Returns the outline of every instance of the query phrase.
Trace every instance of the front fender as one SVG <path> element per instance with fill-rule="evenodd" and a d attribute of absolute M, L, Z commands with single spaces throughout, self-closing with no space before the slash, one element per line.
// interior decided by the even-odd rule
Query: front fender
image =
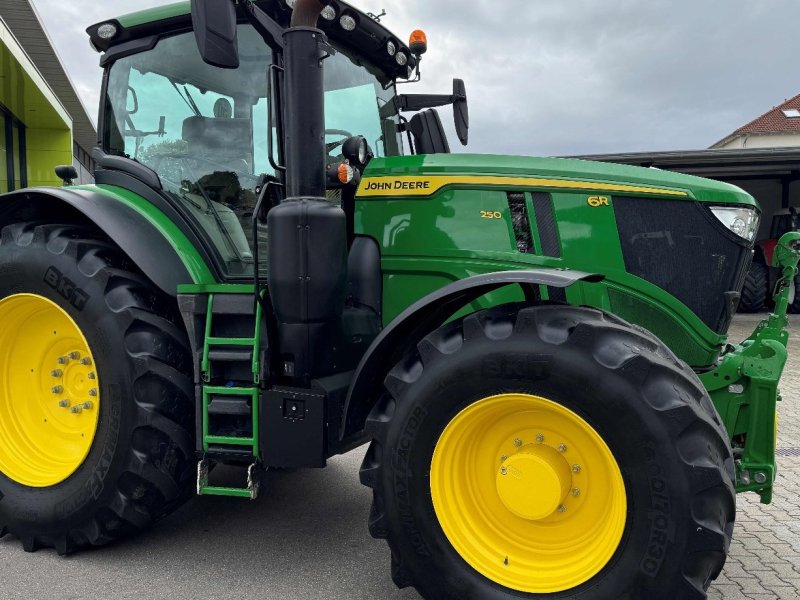
<path fill-rule="evenodd" d="M 177 286 L 183 284 L 214 283 L 214 278 L 206 263 L 178 227 L 153 205 L 136 196 L 141 202 L 134 201 L 130 194 L 123 195 L 101 188 L 42 188 L 24 189 L 0 196 L 0 229 L 9 224 L 22 221 L 68 222 L 81 221 L 91 222 L 116 244 L 154 284 L 170 296 L 177 296 Z"/>
<path fill-rule="evenodd" d="M 426 335 L 441 326 L 455 313 L 484 295 L 501 288 L 516 284 L 521 286 L 527 297 L 529 291 L 538 289 L 539 285 L 566 288 L 579 281 L 598 282 L 603 280 L 605 276 L 576 271 L 541 268 L 532 270 L 506 271 L 479 275 L 458 281 L 439 289 L 418 301 L 393 320 L 374 341 L 358 366 L 346 400 L 340 438 L 344 440 L 360 433 L 368 415 L 382 393 L 383 379 L 392 367 Z"/>

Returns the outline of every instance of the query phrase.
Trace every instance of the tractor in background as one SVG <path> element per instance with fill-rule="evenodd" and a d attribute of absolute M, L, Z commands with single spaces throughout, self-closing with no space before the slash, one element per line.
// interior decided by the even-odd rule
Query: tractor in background
<path fill-rule="evenodd" d="M 782 277 L 782 271 L 773 261 L 780 237 L 786 233 L 800 231 L 800 218 L 796 208 L 791 207 L 777 211 L 773 216 L 769 238 L 757 241 L 754 250 L 754 257 L 746 277 L 741 296 L 739 310 L 743 312 L 753 313 L 762 311 L 770 304 L 772 296 L 771 292 Z M 789 306 L 789 313 L 800 313 L 800 280 L 796 279 L 794 283 L 794 290 Z"/>
<path fill-rule="evenodd" d="M 519 598 L 700 600 L 723 567 L 733 533 L 736 493 L 755 493 L 768 504 L 775 484 L 776 405 L 788 338 L 786 313 L 797 272 L 799 233 L 785 233 L 775 247 L 774 310 L 742 344 L 730 345 L 727 335 L 751 259 L 761 212 L 752 196 L 728 184 L 662 171 L 573 160 L 452 153 L 437 107 L 452 106 L 458 141 L 468 143 L 469 110 L 462 80 L 442 95 L 401 94 L 396 84 L 415 80 L 428 43 L 420 31 L 407 44 L 372 17 L 341 0 L 192 0 L 110 19 L 87 29 L 103 70 L 94 185 L 71 185 L 72 168 L 59 168 L 65 187 L 23 189 L 0 197 L 0 536 L 15 535 L 27 552 L 52 547 L 61 555 L 125 539 L 173 511 L 195 494 L 256 498 L 265 469 L 324 468 L 330 458 L 369 444 L 359 476 L 373 496 L 368 531 L 390 545 L 392 580 L 430 599 L 510 600 Z M 239 468 L 241 486 L 222 485 L 215 466 Z"/>

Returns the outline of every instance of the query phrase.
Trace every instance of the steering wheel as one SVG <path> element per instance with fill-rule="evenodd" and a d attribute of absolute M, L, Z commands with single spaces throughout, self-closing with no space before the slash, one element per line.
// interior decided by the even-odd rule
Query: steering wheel
<path fill-rule="evenodd" d="M 342 136 L 341 140 L 333 141 L 335 142 L 326 143 L 326 150 L 329 155 L 332 150 L 341 145 L 348 139 L 354 135 L 346 130 L 336 129 L 325 129 L 324 132 L 325 136 L 333 135 Z"/>

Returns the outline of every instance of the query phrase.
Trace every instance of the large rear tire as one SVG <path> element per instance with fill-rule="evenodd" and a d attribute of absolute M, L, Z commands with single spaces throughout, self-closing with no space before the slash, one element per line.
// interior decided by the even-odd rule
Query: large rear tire
<path fill-rule="evenodd" d="M 192 495 L 194 475 L 193 404 L 190 349 L 174 303 L 141 274 L 113 243 L 88 226 L 20 224 L 4 227 L 0 243 L 0 314 L 15 325 L 0 332 L 0 414 L 4 419 L 0 441 L 0 535 L 14 534 L 27 552 L 50 546 L 63 555 L 85 546 L 100 546 L 134 533 L 177 507 Z"/>
<path fill-rule="evenodd" d="M 768 268 L 764 263 L 754 260 L 751 264 L 746 276 L 739 303 L 738 312 L 751 313 L 759 312 L 764 309 L 769 291 L 769 272 Z"/>
<path fill-rule="evenodd" d="M 723 427 L 709 398 L 693 372 L 652 335 L 598 310 L 557 305 L 523 307 L 510 305 L 480 312 L 441 328 L 421 341 L 416 351 L 398 364 L 386 378 L 386 394 L 369 416 L 367 429 L 374 439 L 362 465 L 361 480 L 374 491 L 369 524 L 373 537 L 387 539 L 392 553 L 392 577 L 399 587 L 414 586 L 426 599 L 501 600 L 539 597 L 588 600 L 629 599 L 670 600 L 701 599 L 724 565 L 733 529 L 735 506 L 733 460 Z"/>

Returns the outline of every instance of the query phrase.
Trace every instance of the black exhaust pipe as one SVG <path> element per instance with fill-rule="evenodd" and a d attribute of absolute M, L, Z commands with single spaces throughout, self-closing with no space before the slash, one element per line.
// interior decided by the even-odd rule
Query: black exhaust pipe
<path fill-rule="evenodd" d="M 346 292 L 347 260 L 347 227 L 344 211 L 325 200 L 327 155 L 325 143 L 323 62 L 326 54 L 327 37 L 315 26 L 325 5 L 321 0 L 297 0 L 290 27 L 284 34 L 283 126 L 286 170 L 286 200 L 270 211 L 268 218 L 269 242 L 269 289 L 279 326 L 281 360 L 285 375 L 299 385 L 308 385 L 312 379 L 332 374 L 337 371 L 336 347 L 340 334 Z"/>
<path fill-rule="evenodd" d="M 287 197 L 325 197 L 325 164 L 326 160 L 324 128 L 323 45 L 327 40 L 325 34 L 315 26 L 325 5 L 319 0 L 296 0 L 290 28 L 284 32 L 285 53 L 284 105 L 285 157 L 287 170 L 286 183 Z"/>

